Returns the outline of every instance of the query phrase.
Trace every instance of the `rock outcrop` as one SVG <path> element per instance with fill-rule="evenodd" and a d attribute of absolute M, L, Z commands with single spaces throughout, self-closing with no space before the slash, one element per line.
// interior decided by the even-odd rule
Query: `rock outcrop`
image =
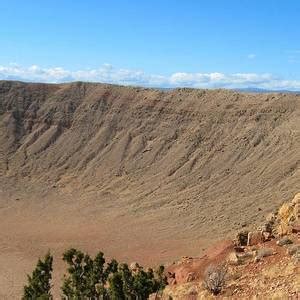
<path fill-rule="evenodd" d="M 298 193 L 292 201 L 283 203 L 278 210 L 266 217 L 266 222 L 262 226 L 258 226 L 258 231 L 248 231 L 245 229 L 239 232 L 234 240 L 234 244 L 225 251 L 219 253 L 210 260 L 208 258 L 210 253 L 214 253 L 214 247 L 210 248 L 201 258 L 189 258 L 189 261 L 182 261 L 170 267 L 174 278 L 178 278 L 178 274 L 189 274 L 192 270 L 193 274 L 198 274 L 189 280 L 188 276 L 182 276 L 178 282 L 175 280 L 169 282 L 170 286 L 165 291 L 162 299 L 166 299 L 170 296 L 174 299 L 209 299 L 212 297 L 205 289 L 202 283 L 205 268 L 211 265 L 218 265 L 227 266 L 228 273 L 227 282 L 219 298 L 250 299 L 258 297 L 264 299 L 297 299 L 300 292 L 300 239 L 298 234 L 287 230 L 282 238 L 282 232 L 278 232 L 278 226 L 285 224 L 292 227 L 299 223 L 296 217 L 298 212 L 297 206 L 300 193 Z M 269 239 L 265 239 L 263 233 L 270 233 Z M 268 226 L 264 226 L 267 222 Z M 216 248 L 220 247 L 216 244 Z"/>

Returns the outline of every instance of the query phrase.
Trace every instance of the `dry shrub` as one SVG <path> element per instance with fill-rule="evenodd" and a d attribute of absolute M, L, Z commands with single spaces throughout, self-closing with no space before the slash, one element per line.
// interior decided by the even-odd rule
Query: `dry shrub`
<path fill-rule="evenodd" d="M 224 287 L 225 285 L 226 277 L 227 273 L 227 269 L 224 265 L 220 265 L 214 266 L 216 265 L 210 265 L 206 270 L 204 274 L 204 284 L 205 288 L 213 294 L 216 295 L 220 293 Z"/>

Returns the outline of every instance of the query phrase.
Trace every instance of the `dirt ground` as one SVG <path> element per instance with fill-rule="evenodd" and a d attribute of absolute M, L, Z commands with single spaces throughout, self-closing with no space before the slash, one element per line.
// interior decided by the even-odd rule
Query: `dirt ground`
<path fill-rule="evenodd" d="M 43 257 L 49 249 L 54 256 L 54 296 L 59 299 L 59 286 L 66 267 L 61 258 L 64 251 L 69 247 L 74 247 L 88 252 L 93 255 L 98 251 L 103 251 L 107 259 L 115 258 L 120 261 L 129 262 L 136 261 L 146 266 L 156 266 L 160 263 L 170 262 L 185 254 L 187 250 L 194 255 L 201 253 L 202 249 L 207 244 L 193 239 L 174 224 L 173 229 L 169 223 L 162 220 L 158 222 L 157 217 L 152 215 L 134 218 L 118 209 L 97 204 L 93 201 L 77 201 L 74 205 L 74 199 L 64 199 L 60 196 L 60 201 L 48 198 L 41 201 L 37 204 L 37 200 L 19 196 L 18 200 L 1 198 L 0 217 L 0 262 L 1 266 L 0 273 L 0 299 L 19 299 L 23 286 L 26 282 L 26 274 L 32 271 L 39 257 Z"/>

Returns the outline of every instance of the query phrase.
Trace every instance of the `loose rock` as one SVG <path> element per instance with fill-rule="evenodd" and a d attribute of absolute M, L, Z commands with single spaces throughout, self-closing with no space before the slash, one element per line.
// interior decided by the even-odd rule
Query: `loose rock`
<path fill-rule="evenodd" d="M 275 243 L 279 246 L 283 246 L 286 245 L 291 244 L 293 243 L 291 239 L 288 237 L 286 236 L 282 238 Z"/>
<path fill-rule="evenodd" d="M 276 252 L 274 252 L 272 248 L 262 248 L 256 251 L 256 255 L 254 259 L 255 262 L 259 261 L 264 257 L 270 256 L 276 254 Z"/>
<path fill-rule="evenodd" d="M 234 252 L 230 253 L 227 259 L 227 262 L 232 265 L 237 265 L 241 264 L 241 260 L 239 256 Z"/>
<path fill-rule="evenodd" d="M 250 246 L 256 245 L 262 243 L 264 241 L 264 237 L 262 231 L 252 231 L 254 232 L 249 232 L 248 237 L 247 245 Z"/>

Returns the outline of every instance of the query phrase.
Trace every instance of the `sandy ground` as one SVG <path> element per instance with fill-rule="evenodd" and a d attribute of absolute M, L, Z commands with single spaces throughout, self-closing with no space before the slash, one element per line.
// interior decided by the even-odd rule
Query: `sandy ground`
<path fill-rule="evenodd" d="M 74 199 L 64 199 L 60 201 L 47 199 L 45 202 L 22 198 L 12 199 L 6 199 L 2 196 L 0 203 L 0 262 L 1 266 L 0 273 L 0 299 L 18 299 L 26 282 L 26 274 L 32 272 L 38 257 L 42 257 L 49 249 L 54 256 L 54 296 L 59 299 L 59 287 L 65 266 L 61 259 L 63 251 L 69 247 L 75 247 L 93 254 L 98 250 L 104 251 L 108 260 L 113 257 L 121 261 L 130 262 L 137 261 L 146 266 L 155 266 L 159 263 L 171 262 L 187 252 L 194 255 L 199 254 L 206 245 L 192 239 L 186 233 L 177 231 L 175 223 L 172 229 L 169 222 L 157 221 L 157 216 L 150 216 L 142 218 L 132 218 L 129 211 L 128 216 L 118 210 L 95 204 L 95 202 L 84 203 L 84 201 L 77 201 L 74 206 Z M 179 234 L 170 235 L 172 231 Z M 88 211 L 94 210 L 93 215 Z"/>

